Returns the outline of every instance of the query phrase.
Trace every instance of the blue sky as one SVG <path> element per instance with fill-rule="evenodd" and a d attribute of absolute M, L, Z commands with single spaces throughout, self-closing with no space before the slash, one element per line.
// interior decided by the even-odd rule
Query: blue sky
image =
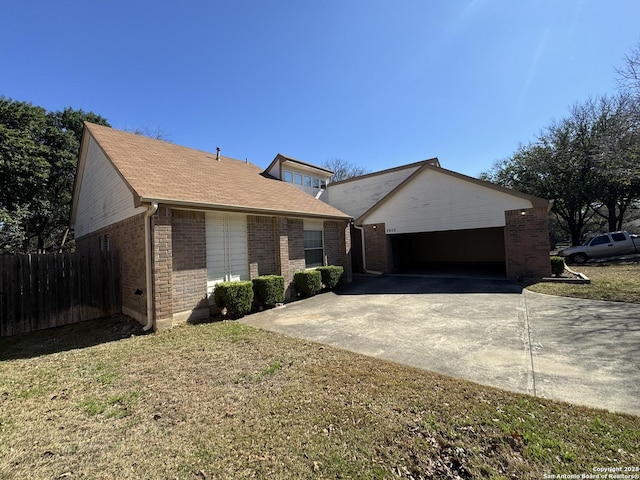
<path fill-rule="evenodd" d="M 443 167 L 474 176 L 515 151 L 520 143 L 529 143 L 544 126 L 566 115 L 571 104 L 617 90 L 614 69 L 624 65 L 624 57 L 640 40 L 640 1 L 630 0 L 331 0 L 313 2 L 300 0 L 188 0 L 183 2 L 138 0 L 99 2 L 27 0 L 4 5 L 0 44 L 0 95 L 56 110 L 69 106 L 101 114 L 116 128 L 160 128 L 175 143 L 209 151 L 221 146 L 223 155 L 246 159 L 265 168 L 278 152 L 315 164 L 337 157 L 375 171 L 438 156 Z"/>

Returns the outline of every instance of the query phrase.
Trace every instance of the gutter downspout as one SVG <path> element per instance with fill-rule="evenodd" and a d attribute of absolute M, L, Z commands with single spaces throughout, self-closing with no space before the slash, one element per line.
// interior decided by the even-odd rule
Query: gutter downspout
<path fill-rule="evenodd" d="M 383 272 L 368 270 L 366 267 L 365 243 L 365 236 L 364 227 L 356 225 L 357 224 L 353 223 L 354 228 L 355 228 L 361 232 L 362 255 L 363 269 L 366 273 L 377 275 L 381 275 L 384 273 Z"/>
<path fill-rule="evenodd" d="M 145 258 L 146 270 L 147 314 L 147 322 L 142 331 L 148 331 L 154 326 L 153 301 L 153 290 L 152 267 L 151 231 L 151 219 L 158 209 L 158 202 L 151 202 L 145 215 L 144 231 L 145 229 Z"/>

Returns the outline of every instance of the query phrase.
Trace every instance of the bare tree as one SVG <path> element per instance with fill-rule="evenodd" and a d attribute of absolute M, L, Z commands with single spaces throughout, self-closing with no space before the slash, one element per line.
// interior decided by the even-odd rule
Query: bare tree
<path fill-rule="evenodd" d="M 169 134 L 164 131 L 161 127 L 157 126 L 153 127 L 146 126 L 142 127 L 124 127 L 122 130 L 133 134 L 163 141 L 173 143 L 171 139 Z"/>
<path fill-rule="evenodd" d="M 335 182 L 359 176 L 370 173 L 370 170 L 342 159 L 334 158 L 325 161 L 322 166 L 334 172 L 333 176 L 330 178 L 330 182 Z"/>
<path fill-rule="evenodd" d="M 625 55 L 625 63 L 624 67 L 615 69 L 617 76 L 617 81 L 620 89 L 624 92 L 635 94 L 636 96 L 640 96 L 640 42 L 632 48 L 629 54 Z"/>

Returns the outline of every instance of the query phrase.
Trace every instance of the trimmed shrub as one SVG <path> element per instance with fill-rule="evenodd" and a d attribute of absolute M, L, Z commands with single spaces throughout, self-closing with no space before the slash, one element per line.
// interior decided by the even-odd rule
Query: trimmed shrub
<path fill-rule="evenodd" d="M 556 256 L 552 256 L 551 259 L 551 270 L 553 275 L 555 276 L 559 276 L 564 272 L 565 266 L 564 258 L 562 257 Z"/>
<path fill-rule="evenodd" d="M 304 297 L 310 297 L 315 295 L 322 290 L 322 278 L 321 273 L 317 270 L 307 270 L 294 273 L 294 285 L 297 292 Z"/>
<path fill-rule="evenodd" d="M 257 304 L 270 308 L 279 303 L 284 303 L 285 299 L 285 284 L 283 276 L 271 275 L 258 276 L 252 280 L 254 297 Z"/>
<path fill-rule="evenodd" d="M 336 266 L 333 265 L 329 266 L 318 267 L 317 270 L 320 271 L 321 275 L 322 282 L 326 288 L 330 290 L 336 287 L 339 283 L 342 277 L 344 270 L 343 266 Z"/>
<path fill-rule="evenodd" d="M 222 282 L 217 284 L 214 290 L 214 300 L 217 307 L 221 309 L 227 308 L 227 315 L 233 318 L 238 318 L 250 312 L 254 295 L 251 281 L 232 281 L 230 282 Z"/>

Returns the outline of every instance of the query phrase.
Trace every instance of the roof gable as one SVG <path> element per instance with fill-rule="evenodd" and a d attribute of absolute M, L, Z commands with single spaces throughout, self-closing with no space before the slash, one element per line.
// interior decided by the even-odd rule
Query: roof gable
<path fill-rule="evenodd" d="M 424 165 L 433 165 L 437 167 L 441 167 L 439 161 L 437 157 L 434 158 L 395 167 L 375 172 L 369 173 L 362 175 L 331 183 L 330 185 L 333 186 L 347 183 L 352 182 L 356 182 L 365 178 L 369 178 L 383 175 L 391 173 L 423 166 Z"/>
<path fill-rule="evenodd" d="M 85 122 L 85 133 L 91 135 L 130 188 L 137 204 L 155 201 L 168 204 L 194 207 L 265 213 L 279 213 L 336 218 L 350 218 L 346 214 L 286 183 L 270 178 L 257 166 L 251 163 L 222 156 L 218 160 L 216 154 L 177 145 Z"/>
<path fill-rule="evenodd" d="M 290 157 L 278 153 L 274 159 L 265 170 L 264 173 L 268 174 L 276 178 L 281 178 L 280 172 L 281 166 L 287 164 L 292 164 L 294 168 L 298 168 L 325 178 L 329 178 L 334 172 L 328 169 L 321 167 Z"/>
<path fill-rule="evenodd" d="M 550 202 L 547 200 L 494 184 L 445 169 L 430 163 L 424 163 L 421 167 L 414 172 L 398 185 L 383 198 L 356 219 L 354 223 L 361 224 L 365 221 L 369 221 L 376 211 L 393 201 L 394 197 L 398 195 L 412 182 L 425 172 L 431 172 L 440 174 L 450 178 L 469 183 L 470 185 L 491 191 L 503 196 L 509 196 L 529 203 L 533 206 L 541 206 L 550 207 Z"/>

